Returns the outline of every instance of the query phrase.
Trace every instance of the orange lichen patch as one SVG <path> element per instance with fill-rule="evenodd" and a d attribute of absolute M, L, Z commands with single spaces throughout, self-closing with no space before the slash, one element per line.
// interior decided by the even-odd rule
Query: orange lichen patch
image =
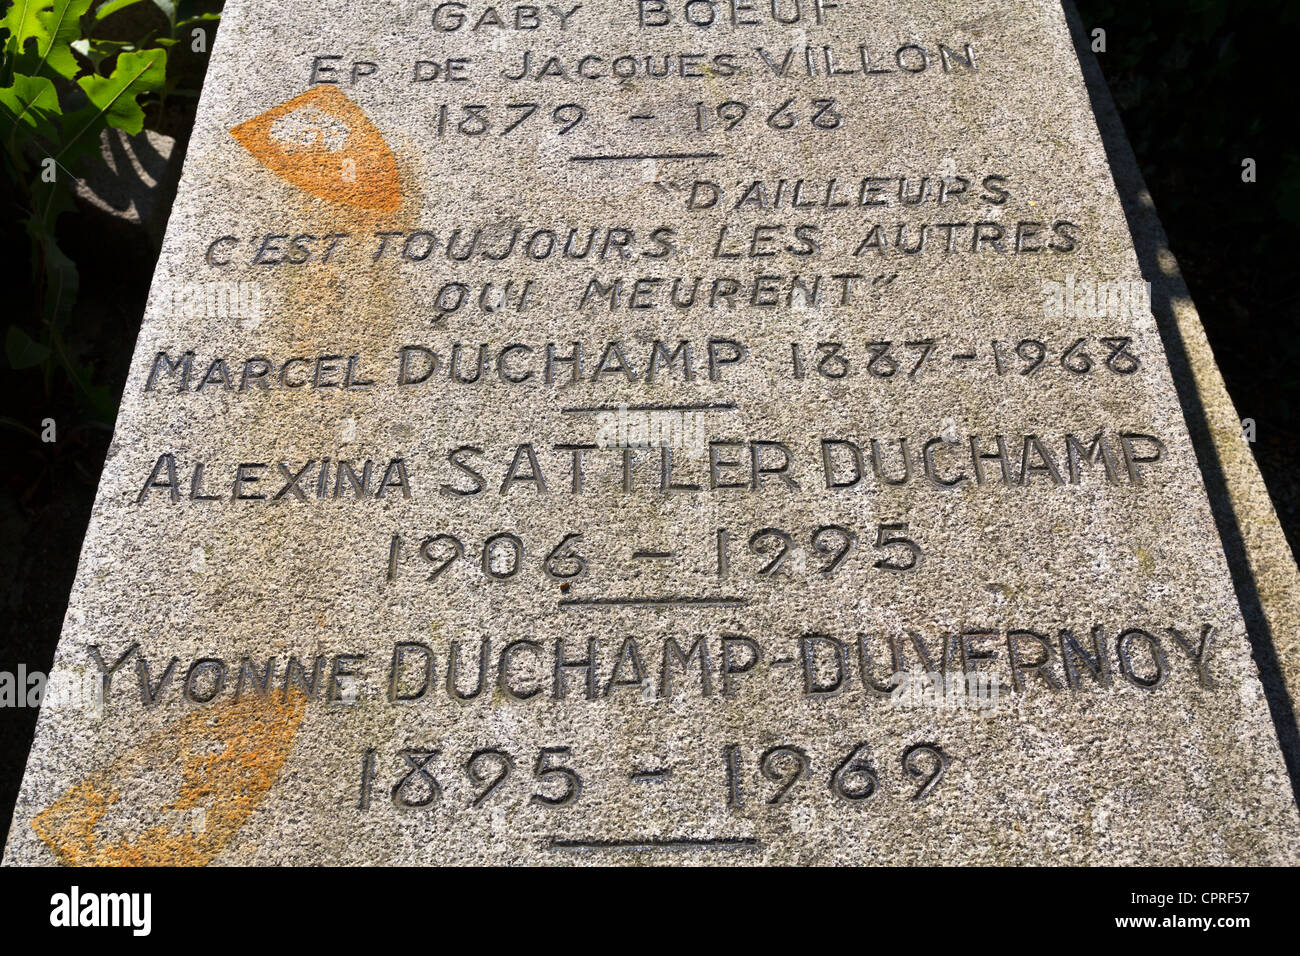
<path fill-rule="evenodd" d="M 395 158 L 382 135 L 362 110 L 335 86 L 320 85 L 231 129 L 231 136 L 280 178 L 320 198 L 362 209 L 396 211 L 401 201 L 401 186 Z"/>
<path fill-rule="evenodd" d="M 288 756 L 305 711 L 306 698 L 300 691 L 285 699 L 279 696 L 249 696 L 187 715 L 172 730 L 149 739 L 106 768 L 77 783 L 31 821 L 32 828 L 65 865 L 95 866 L 206 865 L 223 849 L 272 788 Z M 176 794 L 176 799 L 152 804 L 146 795 L 162 786 Z M 111 826 L 118 833 L 105 836 L 104 830 Z M 159 779 L 171 773 L 177 780 Z"/>

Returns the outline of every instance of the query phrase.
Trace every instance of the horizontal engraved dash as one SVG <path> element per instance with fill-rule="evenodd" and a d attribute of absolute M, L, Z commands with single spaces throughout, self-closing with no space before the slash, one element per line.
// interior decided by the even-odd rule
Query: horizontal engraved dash
<path fill-rule="evenodd" d="M 666 153 L 606 154 L 579 155 L 570 157 L 570 162 L 587 163 L 610 161 L 678 160 L 689 160 L 722 158 L 723 154 L 714 152 L 703 152 L 701 153 Z"/>
<path fill-rule="evenodd" d="M 610 839 L 575 839 L 553 838 L 549 841 L 549 848 L 557 849 L 587 850 L 591 849 L 632 850 L 642 849 L 677 850 L 717 849 L 724 850 L 758 850 L 761 845 L 755 837 L 721 837 L 705 838 L 683 837 L 676 838 Z"/>
<path fill-rule="evenodd" d="M 665 768 L 640 771 L 634 771 L 629 774 L 629 779 L 634 782 L 660 782 L 668 778 L 670 771 Z"/>
<path fill-rule="evenodd" d="M 606 405 L 577 407 L 563 409 L 562 414 L 592 414 L 604 412 L 632 412 L 661 411 L 672 412 L 719 411 L 736 410 L 736 403 L 721 402 L 718 403 L 670 404 Z"/>
<path fill-rule="evenodd" d="M 738 597 L 713 597 L 668 596 L 664 597 L 614 597 L 568 598 L 559 600 L 559 607 L 590 608 L 649 607 L 741 607 L 747 603 L 747 599 Z"/>
<path fill-rule="evenodd" d="M 637 550 L 632 553 L 633 560 L 646 560 L 669 559 L 676 557 L 676 551 Z"/>

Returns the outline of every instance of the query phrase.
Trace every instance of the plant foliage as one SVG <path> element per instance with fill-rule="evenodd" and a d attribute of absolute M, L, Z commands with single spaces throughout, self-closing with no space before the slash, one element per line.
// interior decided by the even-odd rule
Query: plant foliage
<path fill-rule="evenodd" d="M 178 92 L 167 73 L 168 50 L 199 21 L 216 19 L 216 15 L 190 12 L 184 0 L 64 0 L 0 0 L 0 159 L 7 188 L 31 248 L 31 280 L 36 291 L 38 325 L 9 324 L 4 333 L 4 351 L 11 369 L 44 367 L 47 387 L 55 364 L 63 368 L 93 415 L 111 422 L 113 399 L 93 385 L 89 368 L 76 364 L 65 345 L 63 329 L 78 294 L 77 266 L 57 247 L 58 218 L 72 207 L 77 170 L 100 160 L 100 137 L 105 129 L 118 129 L 132 135 L 142 132 L 146 103 Z M 167 27 L 132 42 L 101 37 L 105 22 L 126 8 L 149 2 L 163 13 Z"/>

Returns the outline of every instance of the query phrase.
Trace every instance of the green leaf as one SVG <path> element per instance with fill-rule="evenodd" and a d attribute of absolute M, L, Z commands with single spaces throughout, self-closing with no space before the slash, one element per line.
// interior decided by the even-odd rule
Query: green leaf
<path fill-rule="evenodd" d="M 73 42 L 71 46 L 73 50 L 91 62 L 96 73 L 100 71 L 105 61 L 122 53 L 137 50 L 136 44 L 128 41 L 117 41 L 98 39 L 84 38 Z"/>
<path fill-rule="evenodd" d="M 37 12 L 47 7 L 51 0 L 15 0 L 0 23 L 0 27 L 7 29 L 9 33 L 4 50 L 10 61 L 14 60 L 23 52 L 28 39 L 35 38 L 39 41 L 43 34 L 44 28 L 37 16 Z"/>
<path fill-rule="evenodd" d="M 101 21 L 113 13 L 140 2 L 140 0 L 110 0 L 95 10 L 95 18 L 96 22 Z"/>
<path fill-rule="evenodd" d="M 41 364 L 47 360 L 52 352 L 48 347 L 37 342 L 16 325 L 10 325 L 7 330 L 5 341 L 5 354 L 12 369 L 17 370 L 30 368 Z"/>
<path fill-rule="evenodd" d="M 19 126 L 25 127 L 24 132 L 37 134 L 52 141 L 57 134 L 53 119 L 61 113 L 56 90 L 52 82 L 47 77 L 32 77 L 16 73 L 11 86 L 0 89 L 0 109 L 9 121 L 5 126 L 4 133 L 11 138 L 19 131 Z"/>
<path fill-rule="evenodd" d="M 144 114 L 136 98 L 142 94 L 159 90 L 165 81 L 166 52 L 159 48 L 122 54 L 118 58 L 113 73 L 108 77 L 93 75 L 80 78 L 78 82 L 91 104 L 66 118 L 64 146 L 55 157 L 60 158 L 75 146 L 74 154 L 88 149 L 101 130 L 107 127 L 119 128 L 131 135 L 138 134 L 143 127 Z"/>
<path fill-rule="evenodd" d="M 46 0 L 45 9 L 38 11 L 36 15 L 46 33 L 45 39 L 38 39 L 38 52 L 42 62 L 59 75 L 69 79 L 73 78 L 80 69 L 70 48 L 71 43 L 80 37 L 80 19 L 88 10 L 92 0 Z"/>
<path fill-rule="evenodd" d="M 0 25 L 10 32 L 4 48 L 12 69 L 30 74 L 42 73 L 46 68 L 64 77 L 72 78 L 79 68 L 70 48 L 71 42 L 80 36 L 79 20 L 88 10 L 92 0 L 15 0 Z M 35 52 L 29 54 L 27 47 L 30 40 L 35 40 Z"/>

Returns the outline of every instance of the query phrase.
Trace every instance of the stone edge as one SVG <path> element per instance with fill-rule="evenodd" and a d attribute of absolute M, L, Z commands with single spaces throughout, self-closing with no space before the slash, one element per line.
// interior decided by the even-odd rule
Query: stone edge
<path fill-rule="evenodd" d="M 1243 437 L 1241 421 L 1219 370 L 1198 313 L 1169 244 L 1115 104 L 1089 42 L 1089 36 L 1073 0 L 1061 0 L 1099 130 L 1132 237 L 1144 279 L 1150 282 L 1152 307 L 1202 475 L 1262 683 L 1295 795 L 1300 802 L 1300 732 L 1297 728 L 1296 705 L 1300 698 L 1300 573 L 1253 454 Z"/>

